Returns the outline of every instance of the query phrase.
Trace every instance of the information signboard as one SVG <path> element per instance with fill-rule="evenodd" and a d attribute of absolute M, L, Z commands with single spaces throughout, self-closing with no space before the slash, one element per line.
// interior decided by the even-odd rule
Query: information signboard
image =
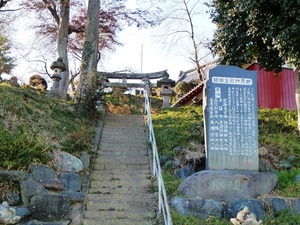
<path fill-rule="evenodd" d="M 257 78 L 256 71 L 249 71 L 233 66 L 217 66 L 209 71 L 208 79 L 205 85 L 204 113 L 205 123 L 206 160 L 206 169 L 221 169 L 244 170 L 258 170 L 258 117 L 257 94 Z"/>

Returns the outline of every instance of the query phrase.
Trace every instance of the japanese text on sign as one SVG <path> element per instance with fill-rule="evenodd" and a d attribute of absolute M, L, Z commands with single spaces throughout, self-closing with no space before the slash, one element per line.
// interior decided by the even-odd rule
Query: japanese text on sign
<path fill-rule="evenodd" d="M 253 88 L 245 86 L 228 86 L 225 90 L 224 96 L 222 96 L 221 88 L 215 85 L 214 92 L 214 96 L 211 96 L 208 100 L 209 123 L 208 128 L 208 133 L 210 141 L 210 151 L 225 151 L 229 153 L 229 155 L 240 155 L 251 156 L 256 153 L 256 147 L 257 143 L 254 137 L 256 136 L 255 132 L 256 120 L 254 113 L 255 109 L 254 102 L 255 104 L 255 97 Z M 252 79 L 244 79 L 245 85 L 248 83 L 252 83 Z M 211 81 L 221 82 L 221 80 L 216 80 L 214 76 Z"/>
<path fill-rule="evenodd" d="M 240 85 L 252 85 L 252 79 L 246 78 L 227 77 L 213 77 L 212 79 L 212 83 L 219 84 L 223 84 Z"/>

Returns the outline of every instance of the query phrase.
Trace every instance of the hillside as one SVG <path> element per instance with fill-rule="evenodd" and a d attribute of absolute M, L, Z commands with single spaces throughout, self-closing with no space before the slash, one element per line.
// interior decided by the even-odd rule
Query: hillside
<path fill-rule="evenodd" d="M 88 150 L 91 146 L 94 130 L 90 121 L 86 118 L 82 118 L 76 111 L 74 106 L 71 102 L 67 102 L 50 99 L 46 96 L 46 93 L 37 93 L 33 90 L 23 87 L 17 87 L 11 86 L 5 83 L 0 83 L 0 149 L 0 170 L 11 170 L 15 169 L 28 170 L 30 164 L 51 164 L 49 154 L 55 150 L 62 150 L 76 155 L 77 151 L 83 148 Z"/>
<path fill-rule="evenodd" d="M 52 164 L 49 155 L 52 151 L 61 150 L 78 155 L 81 149 L 88 151 L 92 149 L 92 143 L 94 136 L 95 121 L 84 118 L 77 112 L 74 103 L 49 99 L 45 93 L 38 93 L 25 87 L 16 87 L 0 82 L 0 159 L 0 170 L 12 170 L 19 169 L 27 171 L 30 164 Z M 161 161 L 164 172 L 164 178 L 169 198 L 177 194 L 177 188 L 181 181 L 175 174 L 178 167 L 186 165 L 192 161 L 199 159 L 197 153 L 199 149 L 203 149 L 204 141 L 202 107 L 185 107 L 160 110 L 161 102 L 160 98 L 152 98 L 152 104 L 153 122 Z M 273 110 L 259 109 L 259 136 L 260 158 L 264 163 L 265 169 L 275 171 L 279 177 L 279 182 L 276 190 L 272 194 L 277 196 L 292 197 L 299 197 L 300 185 L 294 177 L 300 173 L 300 140 L 297 128 L 297 115 L 295 111 L 279 109 Z M 113 95 L 106 95 L 106 105 L 108 110 L 114 113 L 142 113 L 143 96 L 129 96 L 116 91 Z M 192 217 L 182 217 L 173 210 L 174 225 L 184 224 L 197 225 L 206 224 L 230 224 L 226 221 L 213 219 L 207 221 L 200 221 Z M 267 217 L 263 224 L 282 224 L 288 220 L 288 224 L 298 224 L 300 217 L 296 215 L 284 214 L 276 216 L 276 220 Z M 197 169 L 202 170 L 204 166 L 200 159 L 197 165 Z M 0 190 L 8 187 L 0 182 Z"/>
<path fill-rule="evenodd" d="M 168 109 L 160 111 L 153 115 L 154 128 L 161 161 L 164 172 L 164 180 L 169 198 L 178 195 L 178 186 L 182 181 L 175 174 L 177 170 L 187 165 L 194 165 L 196 171 L 204 169 L 205 161 L 202 157 L 204 152 L 204 133 L 203 129 L 204 125 L 202 111 L 202 107 L 185 107 Z M 300 174 L 300 139 L 298 135 L 297 124 L 297 114 L 295 111 L 280 109 L 271 110 L 267 109 L 260 109 L 258 118 L 259 130 L 259 146 L 260 168 L 265 171 L 272 171 L 277 173 L 279 180 L 277 187 L 271 195 L 279 197 L 295 197 L 299 198 L 300 184 L 295 177 Z M 222 220 L 211 218 L 205 221 L 201 221 L 191 216 L 187 217 L 183 217 L 173 210 L 172 213 L 174 224 L 205 225 L 228 225 L 232 223 Z M 300 216 L 296 214 L 285 213 L 268 217 L 263 220 L 263 225 L 274 224 L 278 225 L 287 224 L 299 224 Z"/>

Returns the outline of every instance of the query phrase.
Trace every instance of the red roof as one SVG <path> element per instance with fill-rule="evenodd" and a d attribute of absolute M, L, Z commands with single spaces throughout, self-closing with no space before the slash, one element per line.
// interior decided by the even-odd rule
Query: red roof
<path fill-rule="evenodd" d="M 191 100 L 196 96 L 203 91 L 204 85 L 204 83 L 199 83 L 199 84 L 186 94 L 180 98 L 177 102 L 176 102 L 171 106 L 181 106 L 185 104 Z"/>

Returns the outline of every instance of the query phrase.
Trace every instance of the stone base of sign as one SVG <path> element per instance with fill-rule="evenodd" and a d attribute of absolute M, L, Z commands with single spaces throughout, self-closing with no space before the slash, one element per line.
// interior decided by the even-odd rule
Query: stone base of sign
<path fill-rule="evenodd" d="M 253 198 L 263 195 L 268 194 L 275 188 L 278 181 L 278 176 L 274 173 L 270 173 L 251 171 L 227 170 L 206 170 L 195 173 L 187 178 L 181 183 L 179 187 L 179 191 L 184 195 L 190 198 L 194 198 L 211 199 L 217 201 L 221 201 L 230 202 L 242 199 Z"/>

